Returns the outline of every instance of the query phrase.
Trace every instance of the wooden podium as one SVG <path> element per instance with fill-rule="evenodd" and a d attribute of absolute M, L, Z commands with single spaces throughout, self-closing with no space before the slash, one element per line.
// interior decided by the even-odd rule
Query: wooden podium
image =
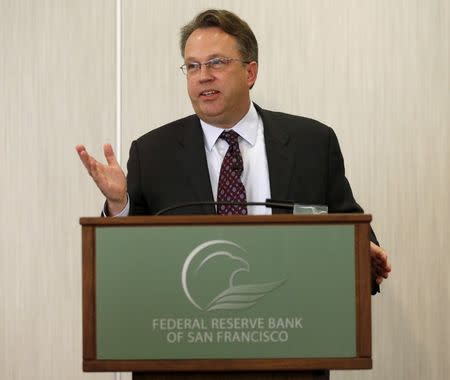
<path fill-rule="evenodd" d="M 83 371 L 133 371 L 133 379 L 187 380 L 226 379 L 316 380 L 329 379 L 329 370 L 371 369 L 371 294 L 369 242 L 370 215 L 354 214 L 330 214 L 326 215 L 220 216 L 180 216 L 109 218 L 81 218 L 82 231 Z M 229 279 L 224 291 L 220 289 L 222 275 Z M 228 264 L 239 267 L 228 272 Z"/>

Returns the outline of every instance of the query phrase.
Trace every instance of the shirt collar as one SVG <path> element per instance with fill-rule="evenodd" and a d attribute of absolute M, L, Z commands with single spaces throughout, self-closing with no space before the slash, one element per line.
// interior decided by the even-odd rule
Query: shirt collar
<path fill-rule="evenodd" d="M 245 116 L 233 127 L 230 129 L 224 129 L 213 126 L 207 123 L 200 119 L 201 125 L 205 139 L 205 147 L 210 151 L 212 150 L 215 144 L 221 133 L 225 130 L 233 130 L 237 133 L 246 141 L 253 146 L 256 142 L 257 137 L 258 119 L 258 115 L 256 110 L 252 102 L 251 102 L 249 110 Z"/>

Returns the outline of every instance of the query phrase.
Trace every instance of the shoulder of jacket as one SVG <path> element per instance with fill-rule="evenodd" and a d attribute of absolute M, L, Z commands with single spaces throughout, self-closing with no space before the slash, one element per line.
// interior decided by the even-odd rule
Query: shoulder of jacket
<path fill-rule="evenodd" d="M 317 120 L 308 117 L 291 114 L 282 112 L 267 110 L 259 108 L 259 112 L 262 118 L 265 127 L 273 128 L 275 133 L 277 129 L 282 130 L 294 135 L 298 134 L 309 133 L 323 135 L 328 135 L 332 133 L 332 128 Z"/>
<path fill-rule="evenodd" d="M 138 143 L 144 143 L 151 140 L 155 139 L 168 138 L 172 138 L 183 132 L 180 130 L 188 126 L 199 125 L 199 118 L 194 114 L 183 118 L 173 121 L 149 131 L 135 140 Z"/>

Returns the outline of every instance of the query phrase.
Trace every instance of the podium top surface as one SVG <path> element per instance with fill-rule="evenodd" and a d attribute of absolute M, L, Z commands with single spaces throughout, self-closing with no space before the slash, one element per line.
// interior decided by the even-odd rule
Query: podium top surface
<path fill-rule="evenodd" d="M 97 217 L 80 217 L 80 224 L 83 226 L 108 225 L 165 225 L 176 224 L 180 225 L 197 224 L 246 224 L 289 223 L 312 224 L 341 223 L 370 223 L 372 219 L 371 214 L 355 214 L 347 213 L 343 214 L 300 215 L 285 214 L 281 215 L 247 216 L 198 215 L 164 216 L 136 216 L 111 218 Z"/>

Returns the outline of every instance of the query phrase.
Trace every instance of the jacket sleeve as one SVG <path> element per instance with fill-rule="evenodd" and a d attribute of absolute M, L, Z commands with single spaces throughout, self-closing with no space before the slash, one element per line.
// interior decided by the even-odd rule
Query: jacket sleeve
<path fill-rule="evenodd" d="M 329 127 L 329 162 L 328 169 L 327 198 L 329 210 L 330 213 L 363 213 L 363 209 L 358 204 L 354 198 L 350 185 L 345 175 L 345 170 L 344 161 L 337 138 L 333 130 Z M 381 291 L 374 278 L 372 278 L 372 295 L 373 295 Z M 370 227 L 369 240 L 378 245 L 379 244 L 374 231 Z"/>

